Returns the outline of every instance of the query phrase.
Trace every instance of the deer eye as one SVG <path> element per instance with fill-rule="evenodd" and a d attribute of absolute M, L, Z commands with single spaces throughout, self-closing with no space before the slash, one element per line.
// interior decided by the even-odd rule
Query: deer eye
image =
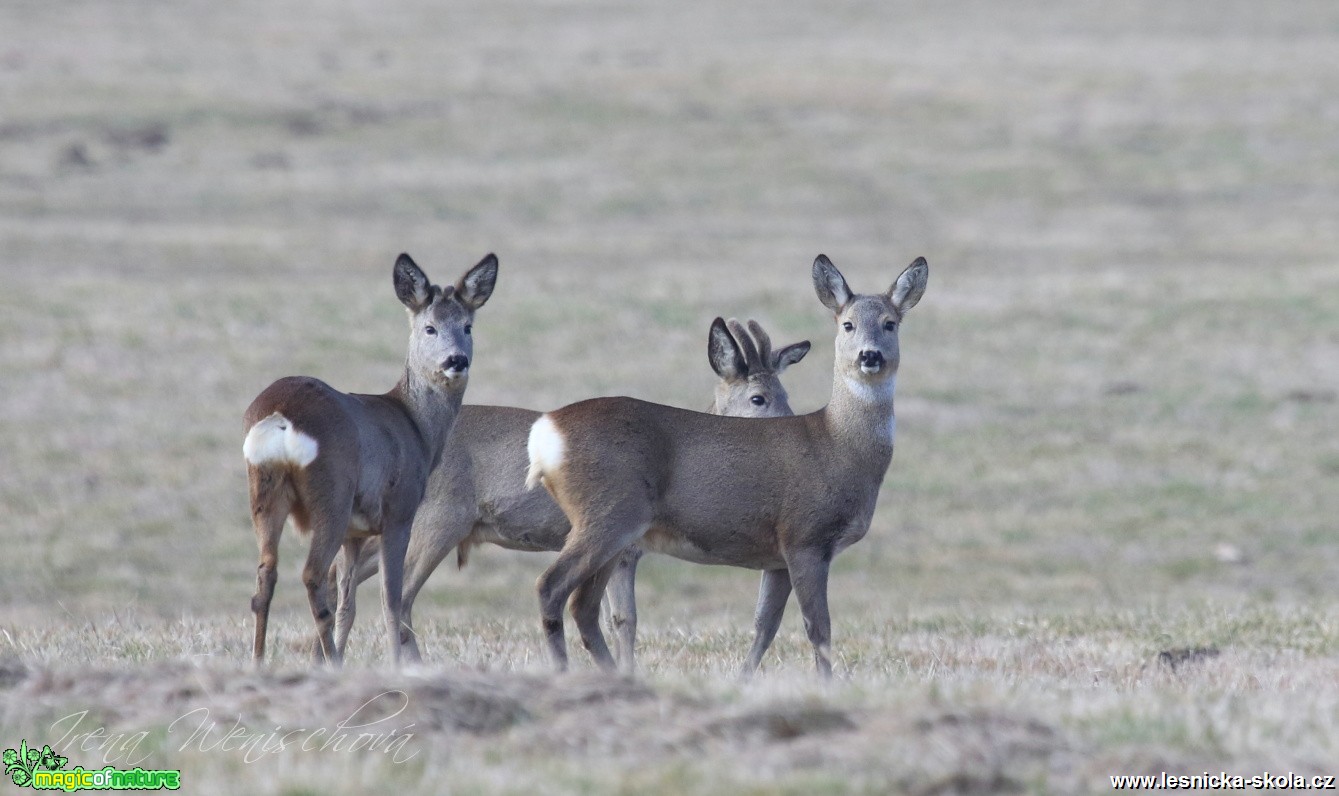
<path fill-rule="evenodd" d="M 472 324 L 466 324 L 464 328 L 464 333 L 467 335 L 472 335 Z"/>
<path fill-rule="evenodd" d="M 429 335 L 436 335 L 438 330 L 433 326 L 429 325 L 424 327 L 424 332 Z"/>
<path fill-rule="evenodd" d="M 766 402 L 766 398 L 761 395 L 755 395 L 750 398 L 750 400 L 753 405 L 760 406 L 764 405 Z"/>
<path fill-rule="evenodd" d="M 888 331 L 892 331 L 896 329 L 896 321 L 889 320 L 884 322 L 884 329 Z"/>
<path fill-rule="evenodd" d="M 854 325 L 849 321 L 842 324 L 844 331 L 850 332 L 854 330 Z"/>

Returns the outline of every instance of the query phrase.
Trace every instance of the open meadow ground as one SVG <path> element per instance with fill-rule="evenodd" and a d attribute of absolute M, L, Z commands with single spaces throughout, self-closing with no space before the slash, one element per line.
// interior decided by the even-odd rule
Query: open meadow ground
<path fill-rule="evenodd" d="M 1326 2 L 515 3 L 6 0 L 0 10 L 0 748 L 49 743 L 73 765 L 182 769 L 183 791 L 198 793 L 514 792 L 1107 793 L 1114 773 L 1339 774 L 1339 5 Z M 502 262 L 496 294 L 479 314 L 468 402 L 551 408 L 598 394 L 624 394 L 697 408 L 709 403 L 706 331 L 713 316 L 758 317 L 781 343 L 810 338 L 814 352 L 785 376 L 797 412 L 823 406 L 831 381 L 833 328 L 810 287 L 809 263 L 824 251 L 860 291 L 882 289 L 918 254 L 931 262 L 930 288 L 901 331 L 897 450 L 869 536 L 836 561 L 831 584 L 837 682 L 818 684 L 794 602 L 758 679 L 733 679 L 749 645 L 757 574 L 647 557 L 639 581 L 641 675 L 633 680 L 599 675 L 579 648 L 570 675 L 548 673 L 532 584 L 550 558 L 481 547 L 463 571 L 443 565 L 415 607 L 427 663 L 397 673 L 386 668 L 371 583 L 344 671 L 307 671 L 310 614 L 297 576 L 305 544 L 285 534 L 267 674 L 249 670 L 255 555 L 240 448 L 242 409 L 273 378 L 302 372 L 352 391 L 383 392 L 399 377 L 406 332 L 389 273 L 400 250 L 445 280 L 494 250 Z"/>

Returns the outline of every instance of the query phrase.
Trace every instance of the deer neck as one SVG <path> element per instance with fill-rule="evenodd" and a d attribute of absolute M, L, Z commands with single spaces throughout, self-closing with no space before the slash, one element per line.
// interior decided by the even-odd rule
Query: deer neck
<path fill-rule="evenodd" d="M 876 468 L 880 481 L 891 459 L 894 443 L 896 424 L 894 410 L 895 374 L 879 382 L 869 382 L 856 374 L 844 373 L 839 366 L 835 371 L 831 398 L 824 410 L 827 429 L 841 449 L 854 459 Z"/>
<path fill-rule="evenodd" d="M 459 411 L 463 400 L 463 388 L 453 390 L 420 375 L 412 368 L 406 367 L 404 374 L 392 393 L 403 405 L 408 415 L 418 430 L 430 458 L 434 465 L 440 457 L 447 433 Z"/>

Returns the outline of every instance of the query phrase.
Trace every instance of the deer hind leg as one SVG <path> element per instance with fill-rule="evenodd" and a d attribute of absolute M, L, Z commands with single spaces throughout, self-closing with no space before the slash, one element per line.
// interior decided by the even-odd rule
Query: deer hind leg
<path fill-rule="evenodd" d="M 346 587 L 341 583 L 345 570 L 349 567 L 348 560 L 342 549 L 330 571 L 330 582 L 339 584 L 337 596 L 336 625 L 336 647 L 342 659 L 345 653 L 347 642 L 356 613 L 356 591 L 358 586 L 379 572 L 380 547 L 378 537 L 364 538 L 352 576 L 352 583 Z M 321 657 L 317 639 L 314 659 L 319 661 Z"/>
<path fill-rule="evenodd" d="M 566 670 L 568 661 L 563 626 L 563 608 L 574 591 L 604 568 L 618 553 L 641 537 L 650 526 L 650 506 L 624 512 L 621 516 L 603 518 L 600 522 L 582 526 L 576 523 L 557 559 L 537 580 L 542 624 L 555 667 L 560 671 Z M 598 634 L 598 590 L 588 597 L 594 609 L 593 631 Z"/>
<path fill-rule="evenodd" d="M 633 545 L 624 550 L 615 560 L 613 572 L 601 602 L 601 619 L 606 630 L 614 641 L 614 651 L 620 670 L 630 675 L 635 669 L 634 653 L 637 624 L 635 589 L 636 570 L 643 551 L 639 546 Z"/>
<path fill-rule="evenodd" d="M 740 673 L 742 678 L 748 678 L 758 670 L 762 658 L 774 639 L 782 619 L 787 601 L 792 589 L 790 574 L 785 568 L 777 570 L 764 570 L 762 574 L 757 605 L 755 612 L 755 638 L 747 659 Z"/>
<path fill-rule="evenodd" d="M 367 538 L 363 537 L 346 539 L 332 569 L 336 584 L 337 599 L 335 645 L 338 657 L 343 660 L 347 646 L 348 638 L 356 616 L 356 593 L 358 582 L 358 569 Z"/>
<path fill-rule="evenodd" d="M 259 562 L 257 572 L 257 589 L 251 601 L 251 608 L 255 618 L 255 632 L 253 644 L 253 661 L 258 667 L 265 659 L 268 618 L 277 579 L 278 545 L 283 528 L 292 505 L 292 493 L 283 471 L 268 468 L 263 469 L 249 468 L 250 501 L 253 525 L 259 552 Z"/>
<path fill-rule="evenodd" d="M 830 679 L 832 674 L 831 655 L 831 632 L 827 593 L 830 558 L 815 551 L 803 551 L 787 560 L 790 576 L 801 611 L 808 639 L 813 647 L 817 672 L 824 679 Z"/>
<path fill-rule="evenodd" d="M 360 553 L 355 576 L 357 584 L 361 584 L 376 575 L 379 570 L 379 540 L 375 537 L 370 537 L 364 545 Z"/>
<path fill-rule="evenodd" d="M 620 555 L 596 571 L 592 577 L 578 585 L 572 593 L 569 603 L 569 609 L 578 628 L 584 646 L 600 668 L 610 672 L 616 668 L 615 661 L 605 641 L 600 626 L 600 604 L 611 576 L 619 563 Z"/>
<path fill-rule="evenodd" d="M 333 562 L 345 540 L 352 512 L 352 496 L 336 505 L 309 506 L 309 526 L 311 533 L 311 542 L 302 576 L 316 628 L 316 640 L 313 650 L 313 663 L 327 662 L 338 664 L 342 659 L 335 643 L 333 633 L 335 619 L 332 609 L 332 592 L 329 575 Z"/>

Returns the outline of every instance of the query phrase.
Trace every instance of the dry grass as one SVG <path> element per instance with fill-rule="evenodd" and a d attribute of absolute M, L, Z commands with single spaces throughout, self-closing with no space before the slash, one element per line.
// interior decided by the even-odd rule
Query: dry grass
<path fill-rule="evenodd" d="M 308 630 L 294 622 L 282 627 L 278 672 L 254 674 L 240 661 L 235 640 L 247 631 L 243 621 L 117 619 L 109 628 L 65 622 L 7 639 L 28 660 L 0 670 L 7 701 L 5 725 L 82 745 L 83 757 L 115 764 L 147 757 L 188 771 L 193 790 L 226 792 L 239 775 L 258 786 L 298 792 L 355 789 L 383 779 L 420 790 L 446 780 L 456 792 L 708 789 L 768 792 L 1101 792 L 1110 774 L 1212 771 L 1326 773 L 1332 760 L 1339 624 L 1315 612 L 1236 607 L 1217 610 L 925 616 L 884 624 L 844 623 L 843 678 L 825 687 L 809 676 L 800 643 L 782 642 L 771 673 L 748 684 L 731 681 L 726 669 L 739 663 L 748 639 L 736 628 L 683 626 L 649 634 L 644 681 L 610 678 L 585 670 L 557 678 L 547 673 L 516 623 L 474 622 L 446 630 L 434 622 L 424 630 L 428 650 L 461 665 L 443 669 L 435 664 L 395 674 L 357 661 L 343 672 L 305 671 L 300 658 Z M 1167 666 L 1159 652 L 1184 643 L 1216 651 Z M 354 645 L 366 655 L 373 635 L 366 632 Z M 111 737 L 83 735 L 102 726 Z"/>
<path fill-rule="evenodd" d="M 202 791 L 360 792 L 381 780 L 470 791 L 1104 791 L 1109 772 L 1314 769 L 1339 757 L 1336 687 L 1339 439 L 1338 92 L 1339 13 L 1329 3 L 925 4 L 564 4 L 156 3 L 9 2 L 0 14 L 0 386 L 0 640 L 6 745 L 75 709 L 155 739 L 154 763 L 181 767 Z M 904 329 L 898 448 L 871 534 L 836 565 L 832 597 L 841 683 L 815 686 L 797 616 L 787 617 L 765 677 L 744 687 L 730 679 L 747 648 L 755 575 L 647 559 L 641 579 L 643 682 L 546 675 L 532 586 L 545 558 L 478 550 L 466 572 L 439 572 L 415 611 L 432 663 L 424 671 L 387 674 L 364 615 L 348 672 L 301 674 L 308 612 L 295 573 L 303 548 L 291 533 L 282 548 L 276 676 L 244 672 L 254 560 L 239 450 L 241 408 L 275 376 L 308 372 L 349 390 L 384 390 L 396 378 L 404 337 L 387 272 L 404 249 L 436 276 L 456 272 L 492 249 L 502 257 L 498 293 L 480 315 L 470 400 L 546 408 L 604 392 L 703 406 L 712 381 L 702 351 L 713 315 L 757 316 L 785 340 L 812 338 L 815 352 L 787 375 L 794 406 L 811 411 L 827 399 L 831 332 L 808 285 L 808 262 L 824 250 L 861 290 L 881 287 L 918 253 L 931 260 L 931 289 Z M 254 730 L 335 722 L 349 701 L 396 682 L 414 690 L 420 754 L 405 766 L 366 754 L 277 755 L 250 766 L 231 753 L 179 751 L 165 723 L 195 705 L 244 716 Z M 506 726 L 461 726 L 455 690 L 519 705 L 525 714 Z M 1168 671 L 1158 653 L 1201 648 L 1220 652 Z M 132 692 L 163 708 L 126 707 Z"/>

